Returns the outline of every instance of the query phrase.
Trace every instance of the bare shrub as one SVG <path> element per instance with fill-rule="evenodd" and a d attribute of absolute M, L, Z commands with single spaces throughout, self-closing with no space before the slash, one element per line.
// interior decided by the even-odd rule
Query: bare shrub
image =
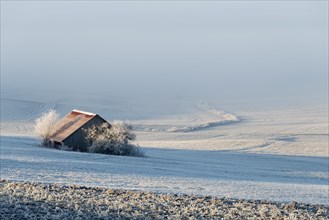
<path fill-rule="evenodd" d="M 50 109 L 42 114 L 42 116 L 41 116 L 35 120 L 35 126 L 34 126 L 36 134 L 42 138 L 42 145 L 45 146 L 49 146 L 50 142 L 50 136 L 58 120 L 58 114 L 54 109 Z"/>
<path fill-rule="evenodd" d="M 104 123 L 98 126 L 93 126 L 90 128 L 85 130 L 87 140 L 92 144 L 88 147 L 88 151 L 91 152 L 107 154 L 115 155 L 132 156 L 137 156 L 141 157 L 145 155 L 142 150 L 137 146 L 130 143 L 130 141 L 135 140 L 135 135 L 132 131 L 132 126 L 124 122 L 120 121 L 116 121 L 112 124 Z"/>

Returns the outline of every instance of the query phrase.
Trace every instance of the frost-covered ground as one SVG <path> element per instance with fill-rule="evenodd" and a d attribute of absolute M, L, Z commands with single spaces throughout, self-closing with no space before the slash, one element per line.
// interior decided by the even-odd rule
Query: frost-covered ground
<path fill-rule="evenodd" d="M 42 98 L 31 100 L 18 97 L 8 97 L 1 99 L 1 178 L 22 181 L 53 182 L 67 184 L 78 184 L 150 191 L 210 195 L 251 199 L 262 199 L 276 201 L 294 201 L 318 204 L 329 204 L 328 147 L 328 123 L 327 106 L 319 104 L 303 105 L 270 105 L 258 103 L 224 103 L 217 101 L 206 102 L 202 101 L 198 102 L 178 99 L 153 101 L 127 100 L 111 98 L 87 97 L 76 99 L 46 101 Z M 108 120 L 127 119 L 134 125 L 138 139 L 136 143 L 143 147 L 148 157 L 144 158 L 123 157 L 53 150 L 38 147 L 38 141 L 32 133 L 33 120 L 48 108 L 54 108 L 63 116 L 74 108 L 98 113 Z"/>

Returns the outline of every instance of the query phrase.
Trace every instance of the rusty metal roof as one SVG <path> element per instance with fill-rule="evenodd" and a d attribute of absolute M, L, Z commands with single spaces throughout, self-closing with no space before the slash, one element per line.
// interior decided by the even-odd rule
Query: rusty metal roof
<path fill-rule="evenodd" d="M 56 124 L 54 133 L 51 135 L 51 139 L 55 141 L 61 142 L 63 141 L 77 130 L 80 128 L 89 121 L 96 116 L 96 114 L 82 111 L 74 109 L 67 115 Z"/>

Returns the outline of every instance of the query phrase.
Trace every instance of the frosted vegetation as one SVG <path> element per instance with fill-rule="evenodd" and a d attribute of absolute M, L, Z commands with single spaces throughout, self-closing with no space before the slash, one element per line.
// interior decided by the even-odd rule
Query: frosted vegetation
<path fill-rule="evenodd" d="M 45 219 L 150 219 L 220 219 L 291 219 L 328 219 L 329 215 L 329 211 L 327 207 L 322 205 L 310 205 L 302 203 L 279 203 L 255 200 L 243 200 L 213 197 L 214 196 L 202 196 L 178 194 L 164 194 L 123 190 L 116 190 L 99 187 L 87 187 L 75 185 L 64 186 L 59 184 L 52 184 L 21 182 L 0 181 L 0 187 L 1 203 L 0 212 L 3 219 L 42 219 L 41 216 Z"/>
<path fill-rule="evenodd" d="M 99 126 L 95 126 L 95 125 L 90 128 L 85 130 L 87 139 L 92 144 L 87 148 L 89 152 L 107 154 L 113 155 L 132 156 L 144 156 L 143 151 L 139 147 L 132 144 L 130 142 L 136 139 L 136 135 L 132 131 L 132 126 L 124 122 L 120 121 L 114 121 L 111 125 L 107 123 L 104 123 Z"/>
<path fill-rule="evenodd" d="M 59 115 L 58 114 L 54 109 L 50 109 L 42 114 L 42 116 L 36 119 L 35 122 L 35 130 L 36 134 L 42 138 L 42 145 L 45 146 L 50 146 L 50 137 L 53 131 L 58 120 Z"/>

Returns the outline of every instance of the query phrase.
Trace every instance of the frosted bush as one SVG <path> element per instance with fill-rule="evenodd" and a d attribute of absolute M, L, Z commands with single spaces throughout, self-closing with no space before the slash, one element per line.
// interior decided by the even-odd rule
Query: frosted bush
<path fill-rule="evenodd" d="M 47 146 L 49 145 L 50 141 L 50 136 L 58 120 L 58 114 L 54 109 L 50 109 L 42 114 L 42 116 L 36 119 L 35 122 L 35 130 L 36 134 L 42 138 L 42 145 Z"/>
<path fill-rule="evenodd" d="M 90 128 L 85 130 L 87 139 L 90 143 L 90 146 L 88 146 L 88 151 L 90 152 L 108 154 L 114 155 L 133 156 L 145 156 L 141 149 L 137 146 L 131 144 L 130 142 L 136 139 L 135 135 L 132 131 L 132 126 L 124 122 L 120 121 L 116 121 L 111 124 L 108 123 L 104 123 L 98 126 L 93 126 Z"/>

